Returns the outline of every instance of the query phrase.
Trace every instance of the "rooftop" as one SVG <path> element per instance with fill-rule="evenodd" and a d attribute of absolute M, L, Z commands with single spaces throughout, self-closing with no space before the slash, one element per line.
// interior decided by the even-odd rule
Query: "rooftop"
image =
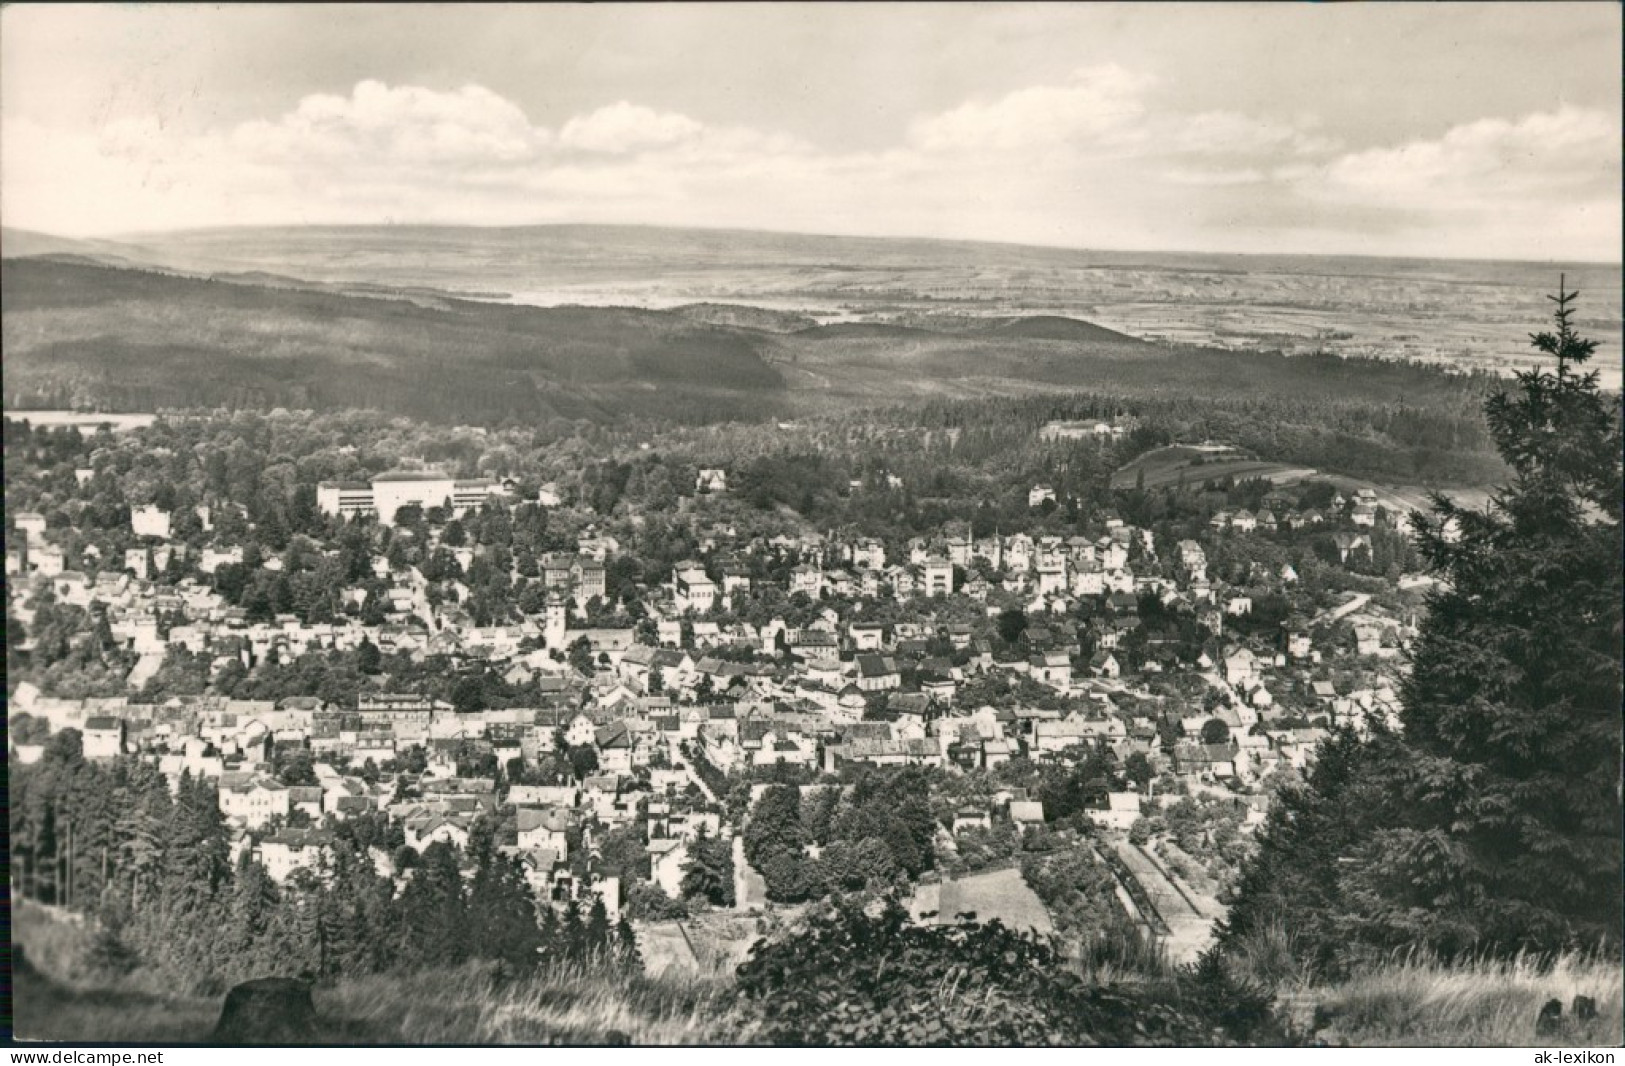
<path fill-rule="evenodd" d="M 454 480 L 450 475 L 435 471 L 418 471 L 397 469 L 384 472 L 377 475 L 372 479 L 373 484 L 384 482 L 448 481 Z"/>

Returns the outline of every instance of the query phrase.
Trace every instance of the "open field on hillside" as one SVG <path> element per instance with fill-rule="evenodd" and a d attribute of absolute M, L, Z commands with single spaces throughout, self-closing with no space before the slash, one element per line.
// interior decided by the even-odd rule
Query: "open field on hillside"
<path fill-rule="evenodd" d="M 1131 488 L 1140 483 L 1140 472 L 1144 471 L 1143 488 L 1158 489 L 1183 484 L 1193 488 L 1230 478 L 1236 481 L 1263 479 L 1282 485 L 1295 483 L 1315 476 L 1316 471 L 1310 468 L 1243 458 L 1220 458 L 1198 463 L 1168 460 L 1153 453 L 1127 465 L 1112 475 L 1113 488 Z"/>
<path fill-rule="evenodd" d="M 960 915 L 970 913 L 981 923 L 996 920 L 1013 929 L 1049 935 L 1054 934 L 1054 925 L 1041 900 L 1024 879 L 1019 868 L 1005 868 L 917 886 L 909 909 L 916 920 L 946 924 L 953 924 Z"/>
<path fill-rule="evenodd" d="M 646 972 L 652 975 L 670 973 L 725 978 L 730 976 L 762 935 L 757 919 L 737 916 L 731 911 L 720 910 L 681 920 L 640 923 L 637 928 L 638 942 Z"/>
<path fill-rule="evenodd" d="M 1115 471 L 1110 482 L 1114 488 L 1129 489 L 1139 484 L 1151 491 L 1183 485 L 1192 489 L 1230 479 L 1236 482 L 1262 478 L 1278 485 L 1292 485 L 1311 480 L 1328 482 L 1347 494 L 1366 488 L 1375 493 L 1378 505 L 1396 513 L 1429 509 L 1431 505 L 1428 491 L 1414 486 L 1395 486 L 1298 465 L 1270 462 L 1240 455 L 1225 446 L 1207 446 L 1171 445 L 1145 453 Z M 1443 493 L 1459 505 L 1481 509 L 1489 499 L 1489 491 L 1479 488 L 1449 488 Z"/>

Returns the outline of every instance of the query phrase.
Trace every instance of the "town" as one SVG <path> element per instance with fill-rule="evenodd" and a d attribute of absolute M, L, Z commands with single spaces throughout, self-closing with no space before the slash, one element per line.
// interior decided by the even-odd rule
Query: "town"
<path fill-rule="evenodd" d="M 1100 907 L 1187 962 L 1205 946 L 1275 787 L 1302 774 L 1331 728 L 1393 721 L 1402 661 L 1426 588 L 1402 513 L 1322 480 L 1194 483 L 1156 492 L 1110 488 L 1110 475 L 1148 441 L 1133 414 L 1043 422 L 1019 431 L 1038 476 L 998 481 L 999 501 L 972 498 L 934 530 L 826 525 L 761 497 L 769 455 L 745 460 L 708 430 L 622 444 L 640 483 L 608 497 L 597 474 L 548 479 L 494 432 L 451 429 L 459 459 L 342 478 L 321 477 L 319 457 L 248 456 L 234 436 L 323 437 L 311 416 L 185 416 L 118 433 L 92 426 L 35 429 L 8 413 L 7 572 L 13 766 L 37 764 L 56 737 L 75 730 L 84 761 L 150 763 L 172 787 L 205 782 L 229 833 L 232 864 L 258 863 L 275 883 L 328 878 L 344 823 L 369 821 L 368 860 L 399 888 L 436 843 L 454 847 L 471 877 L 470 839 L 484 831 L 520 868 L 539 907 L 591 906 L 638 926 L 649 964 L 697 966 L 693 948 L 661 955 L 659 924 L 714 912 L 759 913 L 849 887 L 904 887 L 925 922 L 956 892 L 985 916 L 1086 940 L 1039 861 L 1078 851 L 1105 879 Z M 934 446 L 925 432 L 921 451 L 835 482 L 826 503 L 902 509 Z M 13 885 L 26 897 L 71 902 L 58 840 L 14 832 Z M 843 816 L 861 781 L 906 782 L 920 816 L 909 847 L 886 827 Z M 204 495 L 150 481 L 153 465 L 200 465 Z M 788 851 L 767 829 L 788 805 L 798 843 Z M 829 439 L 829 426 L 785 427 L 785 441 Z"/>
<path fill-rule="evenodd" d="M 1547 1048 L 1559 1058 L 1625 1044 L 1625 836 L 1621 360 L 1620 4 L 1145 4 L 7 5 L 3 7 L 3 398 L 8 992 L 0 1037 L 63 1047 L 332 1047 L 348 1059 L 412 1048 L 876 1047 L 1225 1048 Z"/>

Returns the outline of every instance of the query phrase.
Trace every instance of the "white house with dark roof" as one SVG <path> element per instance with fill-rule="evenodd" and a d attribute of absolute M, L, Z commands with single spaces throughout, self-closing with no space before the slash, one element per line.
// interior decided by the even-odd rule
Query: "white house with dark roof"
<path fill-rule="evenodd" d="M 673 898 L 680 898 L 683 868 L 688 858 L 688 851 L 685 840 L 674 838 L 663 838 L 649 841 L 648 848 L 651 864 L 651 880 Z"/>
<path fill-rule="evenodd" d="M 538 809 L 521 807 L 516 812 L 518 846 L 525 849 L 544 848 L 552 850 L 561 858 L 568 858 L 568 831 L 571 825 L 571 816 L 567 811 L 552 809 Z"/>
<path fill-rule="evenodd" d="M 260 860 L 270 878 L 278 883 L 284 882 L 297 870 L 305 869 L 320 873 L 332 863 L 332 835 L 322 830 L 299 830 L 285 829 L 261 841 L 258 851 Z"/>
<path fill-rule="evenodd" d="M 275 817 L 286 817 L 289 810 L 289 788 L 275 779 L 251 774 L 223 774 L 217 792 L 218 807 L 224 817 L 252 829 L 260 827 Z"/>
<path fill-rule="evenodd" d="M 107 716 L 96 716 L 86 719 L 81 735 L 83 757 L 87 759 L 111 759 L 123 754 L 125 727 L 123 719 Z"/>
<path fill-rule="evenodd" d="M 861 654 L 856 657 L 857 678 L 856 685 L 865 692 L 884 691 L 901 687 L 901 674 L 894 658 L 873 654 Z"/>

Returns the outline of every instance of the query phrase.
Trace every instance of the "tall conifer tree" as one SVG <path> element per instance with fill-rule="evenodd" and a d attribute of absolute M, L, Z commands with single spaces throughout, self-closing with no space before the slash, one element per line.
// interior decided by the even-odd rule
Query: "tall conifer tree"
<path fill-rule="evenodd" d="M 1304 789 L 1287 795 L 1260 837 L 1260 851 L 1245 871 L 1224 937 L 1230 946 L 1280 923 L 1317 962 L 1420 945 L 1443 953 L 1539 951 L 1621 944 L 1622 655 L 1621 430 L 1619 398 L 1601 392 L 1596 373 L 1582 370 L 1597 348 L 1572 327 L 1574 294 L 1559 288 L 1553 330 L 1532 335 L 1533 347 L 1556 360 L 1556 368 L 1526 371 L 1485 403 L 1486 422 L 1512 477 L 1481 512 L 1435 497 L 1432 516 L 1419 522 L 1418 548 L 1441 580 L 1411 654 L 1397 734 L 1379 733 L 1359 750 L 1342 738 L 1325 751 L 1334 761 L 1315 771 Z"/>

